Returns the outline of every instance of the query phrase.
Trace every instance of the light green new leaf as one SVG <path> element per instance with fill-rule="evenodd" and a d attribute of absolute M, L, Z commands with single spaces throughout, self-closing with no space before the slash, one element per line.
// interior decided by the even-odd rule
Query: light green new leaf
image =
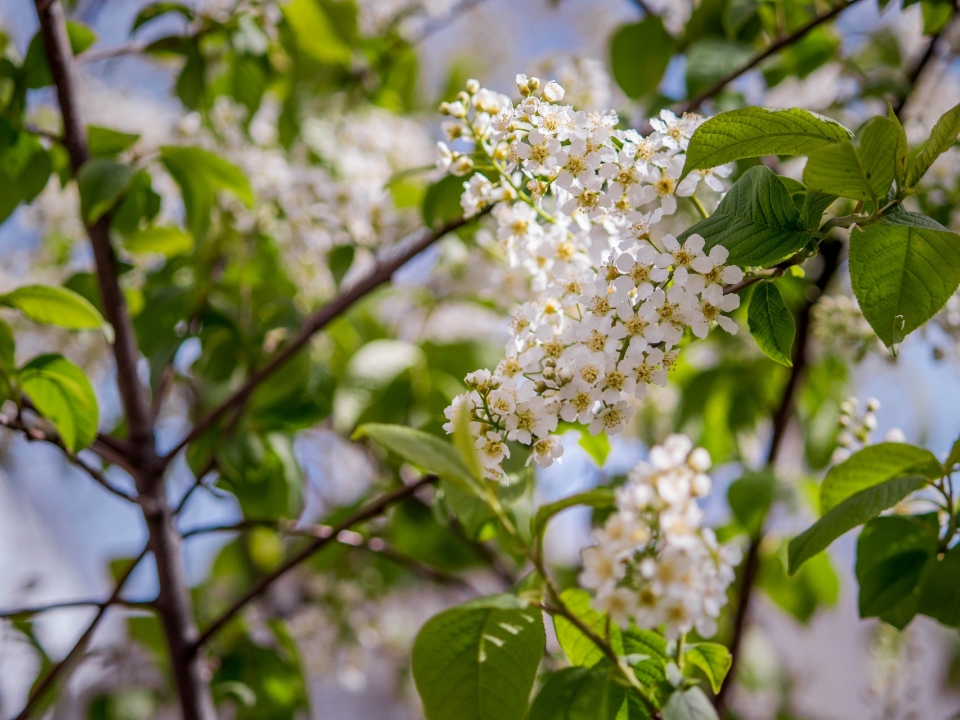
<path fill-rule="evenodd" d="M 496 595 L 482 598 L 444 611 L 427 622 L 418 635 L 412 651 L 412 671 L 428 720 L 522 720 L 526 715 L 529 697 L 544 649 L 545 637 L 541 612 L 514 595 Z"/>
<path fill-rule="evenodd" d="M 931 134 L 920 152 L 910 165 L 906 175 L 906 187 L 914 187 L 925 174 L 936 159 L 956 142 L 960 131 L 960 103 L 942 115 L 932 129 Z"/>
<path fill-rule="evenodd" d="M 196 238 L 202 237 L 209 225 L 211 211 L 218 191 L 228 191 L 235 195 L 240 201 L 249 206 L 254 202 L 253 192 L 247 178 L 241 170 L 221 157 L 205 149 L 191 146 L 162 146 L 160 150 L 160 160 L 181 189 L 186 213 L 187 225 Z"/>
<path fill-rule="evenodd" d="M 944 463 L 945 474 L 950 474 L 959 463 L 960 465 L 960 437 L 954 443 L 948 456 L 947 459 Z"/>
<path fill-rule="evenodd" d="M 550 519 L 560 512 L 574 506 L 584 505 L 596 508 L 604 508 L 613 506 L 615 500 L 613 490 L 608 487 L 599 487 L 570 496 L 541 506 L 537 511 L 531 523 L 531 533 L 534 538 L 541 539 L 543 534 Z"/>
<path fill-rule="evenodd" d="M 661 712 L 662 720 L 718 720 L 718 715 L 706 695 L 697 687 L 693 687 L 686 690 L 674 692 Z"/>
<path fill-rule="evenodd" d="M 77 179 L 81 200 L 81 214 L 88 223 L 93 223 L 113 208 L 128 187 L 134 173 L 132 166 L 111 159 L 95 157 L 89 160 L 80 168 Z"/>
<path fill-rule="evenodd" d="M 820 147 L 852 138 L 852 132 L 833 120 L 802 109 L 773 110 L 755 107 L 721 113 L 703 123 L 695 132 L 689 143 L 683 175 L 695 169 L 712 168 L 735 160 L 772 155 L 806 155 Z"/>
<path fill-rule="evenodd" d="M 366 436 L 415 465 L 446 480 L 459 489 L 472 495 L 480 495 L 480 488 L 455 447 L 450 443 L 420 430 L 404 426 L 373 423 L 360 426 L 353 435 L 354 440 Z"/>
<path fill-rule="evenodd" d="M 193 248 L 194 244 L 193 237 L 175 226 L 153 226 L 135 232 L 125 238 L 123 242 L 124 249 L 132 253 L 155 253 L 170 257 L 189 253 Z"/>
<path fill-rule="evenodd" d="M 893 122 L 897 130 L 897 140 L 895 156 L 895 176 L 901 187 L 903 187 L 907 171 L 907 167 L 909 148 L 906 134 L 900 122 L 893 109 L 893 107 L 888 101 L 888 119 Z"/>
<path fill-rule="evenodd" d="M 555 615 L 553 620 L 558 642 L 572 665 L 589 667 L 595 665 L 605 657 L 603 652 L 588 636 L 583 633 L 570 621 L 559 615 Z M 606 616 L 593 609 L 590 595 L 587 591 L 575 588 L 570 588 L 561 593 L 560 598 L 564 606 L 580 620 L 588 628 L 601 637 L 605 636 L 607 625 Z M 610 623 L 610 643 L 617 655 L 624 655 L 624 646 L 621 632 L 615 623 Z"/>
<path fill-rule="evenodd" d="M 21 368 L 17 376 L 19 386 L 40 414 L 52 422 L 66 447 L 70 452 L 75 452 L 91 444 L 96 437 L 99 421 L 98 404 L 92 387 L 81 369 L 60 355 L 50 354 L 36 357 Z"/>
<path fill-rule="evenodd" d="M 790 541 L 788 549 L 789 565 L 788 570 L 791 575 L 807 560 L 825 549 L 836 539 L 850 530 L 872 519 L 885 510 L 892 507 L 909 494 L 921 488 L 927 483 L 923 477 L 900 477 L 867 488 L 848 498 L 832 509 L 803 533 Z"/>
<path fill-rule="evenodd" d="M 713 246 L 721 245 L 729 251 L 728 264 L 743 266 L 769 266 L 788 257 L 809 243 L 811 238 L 801 224 L 799 213 L 781 179 L 766 166 L 756 166 L 747 170 L 724 197 L 714 214 L 698 223 L 679 236 L 681 241 L 694 234 L 700 234 L 706 241 L 705 250 L 709 251 Z"/>
<path fill-rule="evenodd" d="M 20 310 L 26 317 L 38 323 L 78 330 L 91 329 L 102 329 L 112 342 L 112 329 L 98 311 L 87 299 L 73 291 L 63 287 L 36 285 L 29 285 L 0 296 L 0 305 Z"/>
<path fill-rule="evenodd" d="M 3 372 L 0 376 L 0 382 L 2 382 L 2 374 L 11 375 L 15 369 L 15 341 L 12 330 L 6 322 L 0 320 L 0 368 Z"/>
<path fill-rule="evenodd" d="M 822 147 L 810 153 L 803 175 L 804 182 L 810 190 L 828 193 L 861 201 L 874 201 L 885 196 L 895 176 L 897 155 L 900 130 L 897 123 L 886 118 L 877 116 L 868 121 L 861 131 L 858 145 L 848 141 Z"/>
<path fill-rule="evenodd" d="M 864 315 L 878 336 L 888 348 L 894 346 L 936 314 L 960 286 L 960 237 L 922 214 L 898 210 L 883 216 L 878 222 L 851 233 L 849 255 L 851 284 Z"/>
<path fill-rule="evenodd" d="M 684 655 L 685 661 L 694 665 L 702 670 L 707 677 L 714 693 L 718 692 L 723 681 L 732 664 L 732 658 L 728 649 L 723 645 L 717 643 L 703 642 L 690 645 Z"/>
<path fill-rule="evenodd" d="M 915 613 L 919 594 L 915 592 L 925 565 L 930 558 L 936 555 L 938 543 L 937 528 L 911 517 L 891 516 L 875 518 L 866 525 L 858 538 L 856 572 L 859 588 L 859 612 L 861 618 L 874 617 L 900 619 L 904 626 Z M 898 612 L 907 609 L 907 605 L 912 605 L 912 612 Z M 896 606 L 901 606 L 897 612 L 892 612 Z"/>
<path fill-rule="evenodd" d="M 350 62 L 352 53 L 350 48 L 337 33 L 335 25 L 327 14 L 324 5 L 316 0 L 293 0 L 282 7 L 283 16 L 296 41 L 297 49 L 305 56 L 319 63 L 344 65 Z"/>
<path fill-rule="evenodd" d="M 594 667 L 568 667 L 550 675 L 532 703 L 528 720 L 615 720 L 623 705 L 625 690 L 624 686 L 616 682 L 617 669 L 610 663 L 603 663 Z"/>
<path fill-rule="evenodd" d="M 792 347 L 796 329 L 793 317 L 783 302 L 782 295 L 774 282 L 765 281 L 758 284 L 752 295 L 748 309 L 748 325 L 751 333 L 762 352 L 775 361 L 788 367 L 792 366 Z"/>
<path fill-rule="evenodd" d="M 655 15 L 649 15 L 640 22 L 624 25 L 615 34 L 610 42 L 611 64 L 613 75 L 617 83 L 628 96 L 635 99 L 656 91 L 670 60 L 676 49 L 676 41 L 665 29 L 661 18 Z"/>
<path fill-rule="evenodd" d="M 867 488 L 897 477 L 918 475 L 931 479 L 938 479 L 942 474 L 940 462 L 929 450 L 904 443 L 884 442 L 865 447 L 829 470 L 820 488 L 820 513 L 825 514 L 848 498 Z"/>
<path fill-rule="evenodd" d="M 105 157 L 114 156 L 128 149 L 140 138 L 139 134 L 128 133 L 93 125 L 87 127 L 88 135 L 88 148 L 92 157 Z"/>

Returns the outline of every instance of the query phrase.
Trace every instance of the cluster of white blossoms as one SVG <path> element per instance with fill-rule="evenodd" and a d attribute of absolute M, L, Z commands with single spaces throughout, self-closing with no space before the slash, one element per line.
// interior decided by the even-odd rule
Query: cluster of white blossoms
<path fill-rule="evenodd" d="M 640 463 L 631 471 L 625 484 L 616 491 L 616 510 L 593 536 L 597 544 L 582 550 L 583 570 L 579 578 L 581 585 L 595 591 L 594 605 L 623 627 L 633 620 L 639 627 L 651 629 L 663 628 L 667 639 L 674 639 L 694 628 L 704 638 L 715 635 L 717 618 L 726 602 L 726 590 L 735 577 L 734 568 L 741 560 L 740 549 L 734 545 L 719 545 L 713 531 L 700 525 L 704 516 L 696 501 L 710 492 L 712 480 L 706 473 L 711 463 L 709 453 L 703 448 L 694 449 L 691 440 L 683 435 L 671 435 L 662 444 L 651 449 L 648 463 Z"/>
<path fill-rule="evenodd" d="M 587 113 L 561 103 L 565 90 L 555 82 L 546 83 L 521 75 L 516 78 L 523 99 L 515 106 L 507 96 L 482 88 L 472 79 L 455 102 L 441 104 L 441 112 L 450 118 L 443 126 L 451 145 L 438 143 L 438 166 L 466 178 L 461 203 L 468 216 L 492 205 L 499 244 L 510 265 L 528 272 L 536 298 L 521 305 L 513 317 L 505 355 L 494 372 L 482 370 L 467 376 L 468 392 L 456 398 L 446 412 L 451 433 L 461 412 L 469 413 L 483 466 L 490 479 L 500 479 L 508 440 L 532 447 L 532 458 L 545 468 L 563 452 L 555 433 L 560 421 L 588 424 L 591 434 L 620 432 L 633 414 L 630 398 L 642 399 L 648 384 L 664 385 L 686 328 L 702 339 L 714 323 L 735 334 L 737 325 L 723 314 L 739 307 L 738 295 L 724 293 L 724 284 L 740 282 L 744 273 L 737 267 L 724 265 L 728 251 L 718 245 L 705 254 L 704 239 L 693 234 L 683 242 L 664 234 L 655 246 L 650 230 L 665 216 L 677 212 L 677 197 L 692 197 L 701 181 L 716 193 L 729 169 L 690 173 L 681 181 L 687 143 L 703 118 L 693 115 L 676 116 L 666 110 L 650 122 L 654 130 L 648 135 L 617 129 L 616 113 Z"/>

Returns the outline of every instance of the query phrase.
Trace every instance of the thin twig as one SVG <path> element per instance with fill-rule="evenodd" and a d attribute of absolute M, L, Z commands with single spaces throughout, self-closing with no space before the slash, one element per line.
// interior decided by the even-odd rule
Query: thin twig
<path fill-rule="evenodd" d="M 680 114 L 697 110 L 702 103 L 719 93 L 724 87 L 755 67 L 769 57 L 802 38 L 813 29 L 830 20 L 847 8 L 855 4 L 861 0 L 850 0 L 846 2 L 842 2 L 827 12 L 814 18 L 788 35 L 782 37 L 775 41 L 748 61 L 725 76 L 686 102 L 680 105 L 676 112 Z"/>
<path fill-rule="evenodd" d="M 26 607 L 4 610 L 0 610 L 0 618 L 12 618 L 24 615 L 33 615 L 62 609 L 86 607 L 93 607 L 102 608 L 112 605 L 134 608 L 151 608 L 155 605 L 153 600 L 143 600 L 139 601 L 118 598 L 111 600 L 99 600 L 95 599 L 77 600 L 56 602 L 38 606 Z"/>
<path fill-rule="evenodd" d="M 772 418 L 773 430 L 765 465 L 772 470 L 776 465 L 792 415 L 798 389 L 807 366 L 810 332 L 811 310 L 818 296 L 823 293 L 835 274 L 839 264 L 840 243 L 836 242 L 823 242 L 821 246 L 821 254 L 825 261 L 823 270 L 815 285 L 817 295 L 805 303 L 799 315 L 793 351 L 793 363 L 788 380 Z M 730 648 L 731 663 L 727 673 L 727 679 L 714 698 L 713 704 L 722 718 L 725 713 L 727 695 L 735 682 L 735 672 L 740 661 L 742 643 L 748 623 L 750 606 L 760 566 L 760 552 L 764 537 L 763 523 L 751 539 L 742 568 Z"/>
<path fill-rule="evenodd" d="M 932 35 L 925 51 L 911 70 L 907 76 L 904 90 L 900 95 L 897 101 L 893 106 L 895 116 L 900 116 L 911 96 L 920 78 L 928 64 L 936 57 L 937 46 L 941 38 L 952 23 L 947 23 L 947 25 L 938 32 Z"/>
<path fill-rule="evenodd" d="M 330 529 L 330 534 L 315 539 L 272 571 L 261 578 L 205 629 L 201 633 L 194 646 L 194 653 L 249 603 L 263 593 L 276 581 L 336 538 L 340 533 L 381 514 L 394 504 L 411 496 L 422 487 L 437 482 L 436 476 L 425 476 L 413 484 L 405 486 L 384 495 L 339 524 Z"/>
<path fill-rule="evenodd" d="M 255 389 L 301 350 L 317 332 L 351 308 L 355 303 L 389 280 L 398 269 L 438 240 L 470 222 L 472 218 L 460 218 L 446 224 L 437 230 L 423 229 L 417 238 L 413 238 L 399 247 L 392 257 L 382 260 L 366 277 L 340 293 L 330 302 L 305 320 L 298 334 L 259 369 L 250 375 L 243 385 L 197 422 L 187 435 L 169 452 L 162 459 L 165 464 L 190 443 L 210 429 L 229 412 L 241 409 Z"/>
<path fill-rule="evenodd" d="M 112 593 L 99 607 L 96 615 L 73 647 L 61 661 L 51 667 L 43 678 L 33 689 L 30 693 L 26 704 L 14 720 L 27 720 L 37 708 L 38 703 L 48 691 L 64 673 L 68 674 L 74 665 L 79 661 L 95 631 L 106 612 L 107 608 L 116 603 L 125 584 L 135 569 L 147 554 L 149 548 L 145 547 L 120 576 L 117 581 Z"/>
<path fill-rule="evenodd" d="M 194 482 L 174 508 L 173 515 L 175 517 L 179 515 L 186 506 L 189 500 L 195 491 L 203 486 L 203 481 L 205 477 L 216 469 L 217 465 L 216 456 L 210 458 L 205 467 L 197 474 Z"/>
<path fill-rule="evenodd" d="M 193 528 L 183 533 L 184 540 L 194 536 L 218 533 L 240 533 L 256 528 L 267 528 L 286 535 L 310 538 L 333 539 L 346 546 L 359 548 L 383 557 L 407 569 L 420 577 L 442 585 L 458 587 L 479 594 L 473 586 L 461 577 L 443 571 L 421 562 L 391 547 L 383 538 L 377 537 L 368 538 L 348 530 L 336 532 L 334 527 L 323 525 L 316 525 L 299 529 L 282 521 L 263 519 L 247 519 L 233 524 L 211 525 Z"/>
<path fill-rule="evenodd" d="M 142 41 L 134 41 L 120 45 L 106 48 L 99 48 L 89 49 L 76 57 L 78 61 L 86 63 L 115 58 L 128 55 L 133 55 L 141 53 L 148 47 L 149 43 Z"/>

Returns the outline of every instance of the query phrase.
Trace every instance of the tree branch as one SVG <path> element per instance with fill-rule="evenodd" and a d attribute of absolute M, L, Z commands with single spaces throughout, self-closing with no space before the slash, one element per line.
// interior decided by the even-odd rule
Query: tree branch
<path fill-rule="evenodd" d="M 811 310 L 819 296 L 823 293 L 835 274 L 839 264 L 840 242 L 823 242 L 821 246 L 821 254 L 825 262 L 823 270 L 814 287 L 817 291 L 816 296 L 805 303 L 799 315 L 793 353 L 793 365 L 779 403 L 772 416 L 773 430 L 766 460 L 766 467 L 773 470 L 780 455 L 787 428 L 791 419 L 798 389 L 807 366 L 810 332 Z M 713 701 L 719 715 L 724 716 L 727 696 L 735 681 L 735 673 L 740 659 L 742 642 L 748 623 L 750 605 L 760 566 L 760 551 L 764 536 L 763 525 L 750 540 L 742 571 L 730 647 L 731 663 L 726 679 Z"/>
<path fill-rule="evenodd" d="M 953 23 L 949 21 L 945 27 L 931 37 L 928 45 L 925 51 L 911 70 L 907 76 L 904 90 L 900 95 L 897 101 L 893 106 L 895 115 L 900 116 L 910 98 L 913 91 L 916 85 L 928 64 L 936 57 L 937 46 L 941 37 Z"/>
<path fill-rule="evenodd" d="M 303 348 L 317 332 L 351 308 L 355 303 L 389 280 L 397 270 L 417 255 L 444 236 L 468 224 L 473 218 L 460 218 L 446 224 L 437 230 L 422 229 L 419 238 L 414 238 L 397 249 L 393 257 L 384 259 L 364 278 L 340 293 L 330 302 L 305 320 L 297 335 L 260 368 L 250 375 L 243 385 L 197 422 L 189 432 L 162 460 L 166 464 L 191 442 L 210 429 L 230 411 L 240 411 L 257 386 L 280 368 Z"/>
<path fill-rule="evenodd" d="M 8 619 L 23 615 L 33 615 L 62 609 L 88 607 L 104 608 L 113 605 L 134 608 L 152 608 L 154 604 L 153 600 L 135 601 L 118 598 L 111 600 L 98 600 L 94 599 L 78 600 L 56 602 L 38 606 L 18 608 L 7 610 L 0 610 L 0 618 Z"/>
<path fill-rule="evenodd" d="M 106 48 L 95 48 L 89 49 L 77 56 L 78 61 L 86 63 L 115 58 L 128 55 L 132 55 L 141 53 L 148 47 L 149 43 L 142 41 L 134 41 L 120 45 Z"/>
<path fill-rule="evenodd" d="M 136 370 L 139 356 L 134 333 L 126 302 L 118 281 L 117 259 L 110 240 L 110 214 L 108 213 L 92 224 L 87 224 L 87 232 L 92 245 L 104 315 L 113 327 L 115 335 L 114 350 L 118 384 L 125 413 L 129 436 L 135 444 L 152 447 L 153 441 L 148 402 Z M 64 145 L 68 153 L 73 171 L 75 175 L 89 158 L 86 130 L 80 115 L 77 88 L 76 70 L 70 47 L 63 10 L 59 0 L 35 0 L 40 30 L 63 119 Z"/>
<path fill-rule="evenodd" d="M 194 653 L 250 602 L 267 590 L 274 582 L 329 543 L 336 540 L 340 533 L 381 514 L 394 504 L 411 496 L 422 487 L 437 482 L 437 476 L 428 475 L 414 483 L 400 488 L 382 496 L 339 524 L 329 529 L 329 533 L 315 539 L 272 571 L 261 578 L 205 629 L 201 633 L 193 648 Z"/>
<path fill-rule="evenodd" d="M 861 0 L 849 0 L 839 4 L 827 12 L 814 18 L 788 35 L 782 37 L 775 41 L 748 61 L 713 84 L 683 104 L 675 111 L 679 114 L 695 111 L 707 100 L 719 93 L 724 87 L 755 67 L 769 57 L 802 38 L 812 30 L 835 17 L 844 10 Z"/>
<path fill-rule="evenodd" d="M 147 554 L 149 548 L 145 547 L 118 579 L 112 593 L 106 600 L 99 604 L 99 610 L 80 638 L 63 660 L 53 666 L 39 683 L 35 685 L 28 697 L 26 705 L 14 720 L 28 720 L 37 708 L 38 703 L 62 675 L 68 674 L 79 661 L 95 631 L 106 612 L 107 608 L 117 603 L 121 592 L 125 584 L 135 569 Z"/>

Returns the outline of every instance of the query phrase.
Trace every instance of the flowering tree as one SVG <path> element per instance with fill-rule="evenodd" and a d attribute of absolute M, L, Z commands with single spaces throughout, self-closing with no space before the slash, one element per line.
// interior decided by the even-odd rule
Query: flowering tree
<path fill-rule="evenodd" d="M 236 3 L 228 11 L 157 2 L 138 12 L 133 33 L 178 16 L 182 31 L 107 49 L 55 0 L 35 0 L 39 29 L 24 53 L 6 52 L 0 84 L 0 212 L 40 230 L 21 276 L 0 294 L 0 421 L 12 437 L 52 447 L 107 492 L 138 509 L 148 539 L 139 555 L 113 563 L 113 591 L 101 598 L 13 607 L 2 615 L 41 662 L 18 719 L 79 702 L 71 672 L 83 661 L 115 671 L 146 653 L 156 676 L 86 697 L 92 717 L 120 718 L 172 705 L 184 718 L 300 716 L 308 705 L 306 655 L 341 661 L 334 648 L 375 642 L 349 622 L 365 604 L 435 583 L 447 590 L 411 644 L 398 643 L 428 720 L 594 718 L 687 720 L 728 716 L 753 598 L 760 592 L 802 621 L 837 598 L 837 577 L 823 550 L 860 525 L 856 562 L 860 615 L 902 630 L 918 615 L 960 627 L 958 511 L 951 475 L 960 463 L 960 440 L 944 458 L 896 433 L 872 444 L 878 405 L 842 399 L 863 358 L 952 333 L 960 278 L 960 236 L 954 234 L 960 104 L 930 119 L 919 89 L 951 40 L 954 4 L 922 0 L 923 48 L 905 63 L 881 26 L 856 49 L 844 48 L 832 23 L 851 3 L 637 2 L 638 19 L 616 29 L 608 47 L 618 95 L 602 92 L 603 66 L 569 59 L 545 80 L 519 73 L 514 87 L 489 89 L 452 71 L 434 148 L 435 118 L 417 114 L 418 47 L 477 2 L 441 8 L 330 0 Z M 174 92 L 182 109 L 129 132 L 81 69 L 127 53 L 176 62 Z M 600 466 L 625 436 L 644 439 L 647 458 L 590 489 L 544 502 L 536 480 L 575 446 Z M 325 462 L 376 469 L 349 499 L 308 513 L 309 475 Z M 593 530 L 576 569 L 550 561 L 548 526 L 574 505 L 591 509 Z M 36 630 L 46 612 L 90 605 L 90 617 L 66 656 L 52 658 Z M 187 581 L 182 546 L 208 534 L 231 538 L 196 588 Z M 726 523 L 710 528 L 705 510 L 714 462 L 729 476 Z M 99 625 L 113 613 L 124 618 L 127 642 L 105 661 L 92 652 Z M 186 522 L 192 501 L 209 492 L 231 507 L 235 522 Z M 502 351 L 482 339 L 466 307 L 509 320 Z M 132 598 L 126 584 L 144 566 L 155 574 L 156 597 Z M 686 62 L 683 98 L 667 97 L 671 56 Z M 312 638 L 305 605 L 335 617 L 331 634 Z M 783 511 L 817 518 L 805 531 L 784 533 L 774 520 Z M 460 312 L 453 342 L 427 330 L 451 308 Z M 801 101 L 828 73 L 839 90 L 825 103 Z M 427 257 L 433 269 L 387 287 L 406 264 Z M 802 475 L 827 470 L 810 510 Z M 744 81 L 752 77 L 764 87 L 753 105 Z M 56 112 L 30 90 L 53 91 Z M 887 11 L 918 21 L 917 8 Z"/>

